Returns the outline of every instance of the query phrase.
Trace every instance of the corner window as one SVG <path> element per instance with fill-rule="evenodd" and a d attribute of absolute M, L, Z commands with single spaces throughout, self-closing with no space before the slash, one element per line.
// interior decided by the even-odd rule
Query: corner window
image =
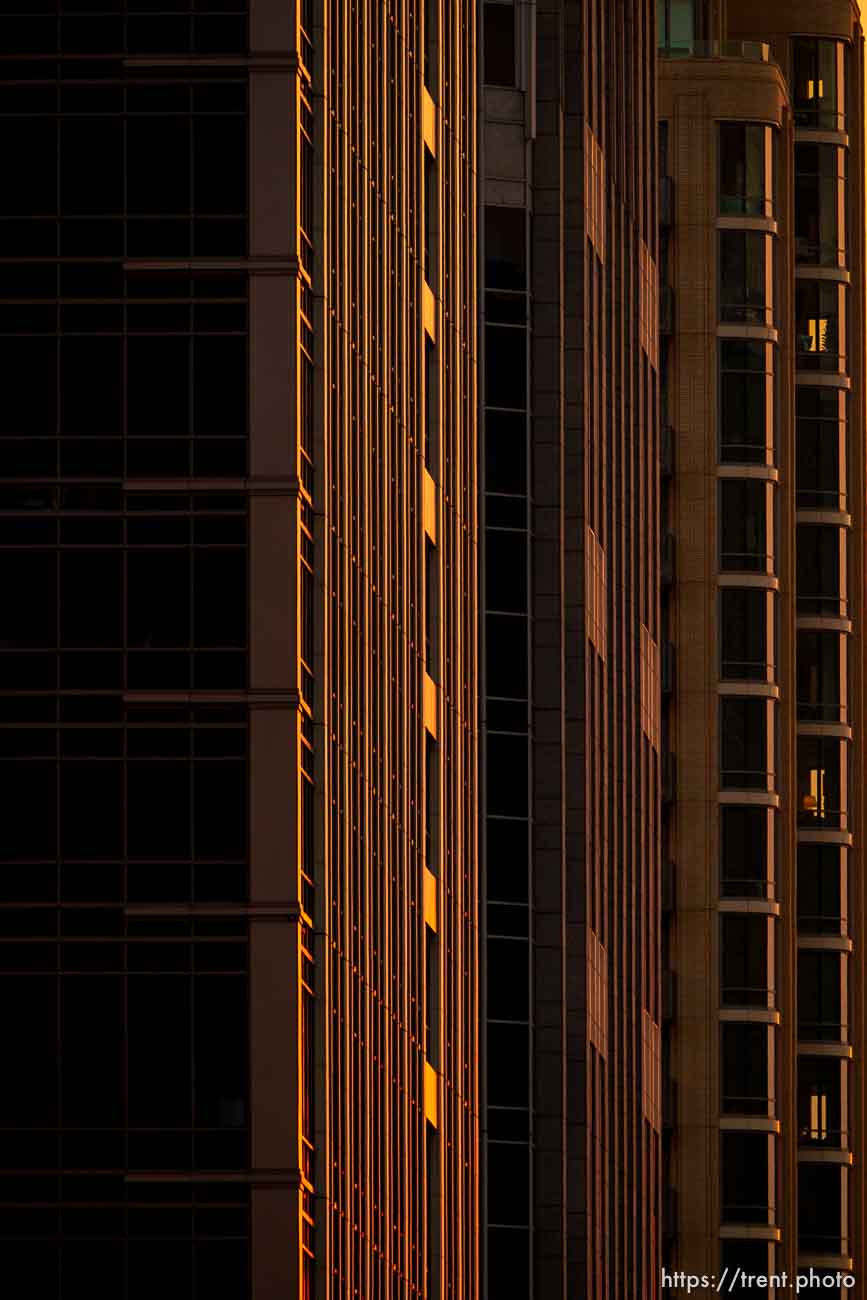
<path fill-rule="evenodd" d="M 843 373 L 846 368 L 846 286 L 835 281 L 796 279 L 795 294 L 796 363 L 799 370 L 816 370 Z"/>
<path fill-rule="evenodd" d="M 845 1026 L 841 1025 L 843 958 L 839 952 L 803 949 L 798 952 L 798 1038 L 806 1042 L 840 1042 Z"/>
<path fill-rule="evenodd" d="M 804 934 L 826 934 L 841 935 L 845 929 L 845 920 L 842 913 L 843 883 L 842 847 L 834 844 L 799 844 L 798 849 L 797 905 L 798 932 Z"/>
<path fill-rule="evenodd" d="M 797 613 L 806 616 L 846 617 L 847 609 L 844 578 L 846 531 L 832 526 L 798 524 L 796 532 L 797 572 Z"/>
<path fill-rule="evenodd" d="M 798 1252 L 804 1255 L 845 1255 L 842 1239 L 842 1192 L 847 1171 L 838 1165 L 825 1165 L 810 1160 L 798 1166 Z M 818 1280 L 823 1283 L 828 1274 Z M 816 1279 L 817 1269 L 811 1276 Z M 804 1274 L 799 1274 L 798 1281 Z"/>
<path fill-rule="evenodd" d="M 839 389 L 798 385 L 796 389 L 796 432 L 797 454 L 796 479 L 796 501 L 798 509 L 844 510 L 846 503 L 845 468 L 846 411 L 846 393 Z"/>
<path fill-rule="evenodd" d="M 793 41 L 793 83 L 795 122 L 798 127 L 832 131 L 846 130 L 845 107 L 844 61 L 845 50 L 842 43 L 828 39 L 798 38 Z"/>
<path fill-rule="evenodd" d="M 768 917 L 763 914 L 741 913 L 722 913 L 720 918 L 721 962 L 721 1000 L 723 1006 L 754 1007 L 768 1007 L 773 1005 L 773 992 L 768 983 Z"/>
<path fill-rule="evenodd" d="M 720 673 L 723 680 L 751 680 L 766 681 L 773 678 L 773 665 L 768 663 L 769 593 L 762 589 L 750 588 L 723 588 L 720 593 Z"/>
<path fill-rule="evenodd" d="M 768 889 L 769 875 L 768 810 L 763 807 L 743 807 L 722 805 L 720 809 L 720 889 L 722 897 L 765 897 Z"/>
<path fill-rule="evenodd" d="M 722 1193 L 721 1204 L 722 1223 L 766 1224 L 770 1221 L 769 1190 L 770 1160 L 770 1140 L 767 1134 L 723 1132 L 721 1136 Z"/>
<path fill-rule="evenodd" d="M 719 315 L 720 321 L 756 324 L 770 324 L 772 320 L 772 303 L 770 277 L 770 237 L 761 231 L 739 230 L 720 230 L 719 235 Z"/>
<path fill-rule="evenodd" d="M 831 1058 L 801 1056 L 798 1060 L 798 1145 L 836 1147 L 841 1146 L 842 1110 L 842 1069 L 846 1068 L 838 1060 Z"/>
<path fill-rule="evenodd" d="M 719 212 L 724 215 L 772 215 L 768 169 L 770 129 L 761 123 L 725 122 L 719 126 Z"/>
<path fill-rule="evenodd" d="M 845 267 L 845 150 L 834 145 L 802 143 L 795 145 L 795 240 L 796 260 L 799 264 L 837 267 Z"/>
<path fill-rule="evenodd" d="M 841 699 L 841 661 L 845 651 L 845 639 L 837 631 L 803 630 L 797 631 L 797 716 L 799 721 L 814 722 L 846 722 L 846 708 Z"/>
<path fill-rule="evenodd" d="M 721 1113 L 748 1116 L 768 1116 L 771 1112 L 770 1084 L 768 1066 L 768 1027 L 763 1024 L 723 1023 L 721 1027 Z"/>
<path fill-rule="evenodd" d="M 798 1251 L 805 1254 L 844 1255 L 842 1236 L 843 1220 L 843 1188 L 846 1171 L 836 1164 L 807 1162 L 798 1164 Z M 825 1278 L 816 1278 L 815 1270 L 812 1276 L 819 1285 Z"/>
<path fill-rule="evenodd" d="M 764 698 L 746 697 L 722 697 L 720 701 L 720 727 L 721 737 L 720 784 L 723 789 L 753 789 L 764 790 L 769 788 L 768 717 L 768 703 Z"/>
<path fill-rule="evenodd" d="M 834 737 L 802 737 L 797 741 L 798 767 L 798 824 L 805 829 L 845 829 L 847 824 L 846 793 L 846 742 Z"/>
<path fill-rule="evenodd" d="M 720 459 L 722 463 L 767 463 L 773 459 L 773 349 L 771 344 L 754 340 L 726 339 L 719 342 L 720 373 Z"/>
<path fill-rule="evenodd" d="M 721 542 L 720 567 L 723 571 L 768 572 L 770 568 L 768 513 L 769 504 L 768 485 L 761 479 L 721 479 L 720 484 L 720 530 Z"/>

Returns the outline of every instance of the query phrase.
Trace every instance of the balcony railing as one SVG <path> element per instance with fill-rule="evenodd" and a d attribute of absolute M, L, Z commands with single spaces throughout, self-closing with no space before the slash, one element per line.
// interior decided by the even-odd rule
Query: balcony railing
<path fill-rule="evenodd" d="M 812 1043 L 827 1042 L 846 1042 L 848 1034 L 848 1025 L 843 1023 L 838 1019 L 809 1020 L 798 1018 L 797 1034 L 799 1041 Z"/>
<path fill-rule="evenodd" d="M 660 57 L 668 59 L 699 58 L 703 59 L 718 58 L 732 58 L 767 63 L 771 62 L 769 43 L 754 41 L 694 41 L 688 44 L 673 46 L 660 46 L 658 52 Z"/>
<path fill-rule="evenodd" d="M 739 986 L 732 984 L 724 983 L 721 989 L 721 1004 L 725 1007 L 735 1007 L 773 1009 L 775 1005 L 775 991 L 766 985 L 752 986 Z"/>

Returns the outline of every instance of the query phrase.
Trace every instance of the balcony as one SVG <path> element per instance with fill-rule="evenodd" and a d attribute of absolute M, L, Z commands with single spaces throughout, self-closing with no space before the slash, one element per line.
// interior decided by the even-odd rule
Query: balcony
<path fill-rule="evenodd" d="M 807 1255 L 827 1255 L 837 1257 L 848 1254 L 848 1243 L 844 1236 L 844 1215 L 843 1180 L 847 1175 L 847 1171 L 831 1164 L 807 1164 L 798 1165 L 798 1252 Z"/>
<path fill-rule="evenodd" d="M 720 789 L 768 791 L 773 788 L 772 758 L 768 743 L 772 733 L 769 725 L 769 709 L 774 707 L 763 697 L 743 697 L 723 696 L 720 700 Z"/>
<path fill-rule="evenodd" d="M 721 1220 L 723 1224 L 765 1225 L 773 1222 L 773 1206 L 769 1203 L 773 1172 L 769 1139 L 766 1134 L 733 1132 L 723 1132 L 721 1136 Z"/>
<path fill-rule="evenodd" d="M 797 453 L 796 476 L 796 506 L 800 510 L 844 511 L 846 507 L 845 460 L 846 436 L 846 393 L 834 388 L 802 385 L 796 389 L 796 437 Z"/>
<path fill-rule="evenodd" d="M 839 937 L 846 934 L 847 920 L 844 909 L 845 889 L 845 867 L 841 847 L 835 844 L 802 843 L 798 845 L 797 925 L 799 935 L 825 935 Z"/>
<path fill-rule="evenodd" d="M 846 286 L 835 281 L 804 279 L 797 279 L 795 293 L 796 366 L 800 371 L 813 370 L 835 373 L 845 373 L 847 363 L 846 350 Z"/>
<path fill-rule="evenodd" d="M 804 1043 L 839 1043 L 847 1041 L 848 1026 L 842 1022 L 843 986 L 846 969 L 846 957 L 839 952 L 813 949 L 799 949 L 797 964 L 798 1021 L 797 1026 L 798 1039 Z"/>
<path fill-rule="evenodd" d="M 726 229 L 719 231 L 719 319 L 723 322 L 770 326 L 773 322 L 771 262 L 771 238 L 761 231 L 734 229 Z"/>
<path fill-rule="evenodd" d="M 766 898 L 772 890 L 772 858 L 769 854 L 768 823 L 768 811 L 765 807 L 725 805 L 720 808 L 720 893 L 723 898 Z"/>
<path fill-rule="evenodd" d="M 843 1128 L 843 1072 L 847 1067 L 835 1058 L 800 1056 L 798 1062 L 798 1146 L 812 1150 L 840 1149 L 848 1145 L 848 1135 Z"/>
<path fill-rule="evenodd" d="M 659 57 L 666 59 L 684 59 L 688 58 L 705 59 L 738 59 L 766 63 L 772 63 L 769 44 L 755 41 L 691 41 L 683 45 L 660 46 L 658 50 Z"/>
<path fill-rule="evenodd" d="M 802 736 L 798 738 L 797 759 L 797 825 L 804 830 L 845 830 L 847 826 L 847 756 L 846 743 L 833 736 Z"/>
<path fill-rule="evenodd" d="M 724 1115 L 767 1118 L 773 1114 L 773 1086 L 769 1077 L 768 1026 L 764 1024 L 727 1022 L 720 1025 L 721 1071 L 721 1110 Z"/>
<path fill-rule="evenodd" d="M 844 586 L 846 543 L 845 531 L 837 527 L 824 525 L 798 525 L 796 539 L 797 561 L 797 612 L 798 616 L 845 618 L 847 614 L 847 603 Z"/>
<path fill-rule="evenodd" d="M 770 925 L 768 916 L 763 913 L 732 912 L 720 914 L 721 975 L 720 979 L 721 1005 L 727 1007 L 773 1009 L 775 1000 L 774 991 L 769 985 L 769 947 Z"/>
<path fill-rule="evenodd" d="M 797 635 L 797 717 L 799 722 L 842 723 L 847 722 L 847 707 L 841 696 L 841 685 L 845 672 L 845 639 L 836 631 L 798 630 Z"/>

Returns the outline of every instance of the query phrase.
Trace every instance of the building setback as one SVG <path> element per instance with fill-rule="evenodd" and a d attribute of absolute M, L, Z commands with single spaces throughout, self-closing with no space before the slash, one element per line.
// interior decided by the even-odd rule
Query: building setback
<path fill-rule="evenodd" d="M 477 1295 L 476 454 L 475 39 L 472 7 L 272 0 L 154 5 L 21 3 L 0 18 L 0 102 L 7 152 L 0 206 L 0 540 L 4 593 L 0 615 L 0 980 L 6 1065 L 0 1078 L 2 1264 L 35 1297 L 260 1299 Z"/>
<path fill-rule="evenodd" d="M 513 3 L 483 4 L 483 426 L 483 645 L 484 825 L 483 1295 L 492 1300 L 513 1296 L 609 1298 L 656 1294 L 660 1237 L 660 958 L 659 501 L 655 15 L 649 0 Z"/>
<path fill-rule="evenodd" d="M 667 1180 L 666 1265 L 698 1274 L 808 1272 L 821 1280 L 864 1267 L 864 978 L 858 943 L 863 926 L 864 444 L 864 112 L 863 39 L 858 7 L 847 0 L 750 5 L 665 3 L 659 11 L 663 261 L 665 553 L 671 557 L 663 620 L 668 660 L 667 761 L 672 773 L 666 822 L 669 1021 L 665 1033 Z"/>

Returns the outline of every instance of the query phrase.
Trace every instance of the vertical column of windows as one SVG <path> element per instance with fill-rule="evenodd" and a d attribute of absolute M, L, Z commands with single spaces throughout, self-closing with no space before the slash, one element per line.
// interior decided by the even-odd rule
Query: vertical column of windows
<path fill-rule="evenodd" d="M 776 720 L 775 471 L 777 448 L 775 384 L 777 352 L 771 329 L 775 325 L 774 278 L 775 237 L 766 226 L 773 214 L 773 129 L 759 122 L 721 122 L 717 127 L 719 286 L 718 313 L 718 562 L 719 790 L 725 793 L 718 812 L 718 933 L 721 1006 L 726 1017 L 719 1027 L 720 1109 L 727 1122 L 720 1134 L 721 1224 L 728 1226 L 772 1225 L 776 1218 L 776 1139 L 769 1130 L 755 1132 L 760 1120 L 773 1123 L 776 1112 L 773 1063 L 774 1029 L 755 1017 L 775 1007 L 775 766 Z M 767 1268 L 768 1246 L 760 1247 Z"/>
<path fill-rule="evenodd" d="M 315 1179 L 316 1075 L 315 1071 L 316 997 L 313 927 L 316 911 L 316 756 L 314 751 L 316 626 L 314 426 L 315 364 L 313 285 L 317 212 L 313 101 L 313 6 L 310 0 L 294 0 L 292 30 L 298 60 L 291 83 L 293 105 L 290 208 L 295 218 L 294 246 L 297 258 L 296 277 L 292 285 L 293 312 L 295 451 L 299 489 L 296 501 L 296 625 L 297 685 L 299 690 L 296 842 L 298 895 L 301 910 L 299 928 L 298 1019 L 300 1040 L 297 1066 L 300 1103 L 299 1157 L 301 1178 L 298 1231 L 300 1288 L 303 1300 L 313 1300 L 316 1264 Z"/>
<path fill-rule="evenodd" d="M 847 1164 L 827 1164 L 828 1149 L 848 1147 L 848 1060 L 827 1053 L 848 1040 L 847 869 L 850 835 L 847 792 L 851 717 L 848 710 L 847 493 L 847 317 L 846 124 L 845 46 L 833 40 L 796 38 L 792 48 L 792 84 L 796 130 L 794 160 L 796 281 L 795 286 L 796 365 L 800 381 L 796 389 L 797 625 L 797 916 L 799 947 L 797 968 L 798 1242 L 800 1255 L 837 1257 L 848 1254 Z"/>
<path fill-rule="evenodd" d="M 441 337 L 443 327 L 440 303 L 450 269 L 441 264 L 446 252 L 440 231 L 440 194 L 445 174 L 438 161 L 440 60 L 439 41 L 439 0 L 423 0 L 424 9 L 419 29 L 419 44 L 423 52 L 421 193 L 422 203 L 422 352 L 413 359 L 418 382 L 414 391 L 424 390 L 418 409 L 423 428 L 421 485 L 423 530 L 420 578 L 423 623 L 424 731 L 424 931 L 423 935 L 425 1114 L 423 1141 L 426 1178 L 423 1199 L 420 1188 L 418 1214 L 425 1232 L 424 1272 L 427 1296 L 439 1298 L 443 1284 L 441 1261 L 443 1249 L 441 1145 L 438 1111 L 430 1096 L 442 1065 L 440 1043 L 440 966 L 439 919 L 442 894 L 441 885 L 439 801 L 446 786 L 445 776 L 441 777 L 445 738 L 439 735 L 437 702 L 441 680 L 440 645 L 440 494 L 445 487 L 447 447 L 440 442 L 440 395 L 442 360 L 447 351 Z"/>
<path fill-rule="evenodd" d="M 515 1289 L 530 1295 L 531 1173 L 530 1134 L 530 978 L 529 670 L 527 331 L 526 211 L 522 208 L 485 208 L 485 408 L 484 412 L 485 514 L 484 582 L 486 607 L 484 681 L 487 786 L 485 831 L 487 963 L 486 1036 L 487 1215 L 485 1225 L 488 1293 L 491 1297 Z"/>

